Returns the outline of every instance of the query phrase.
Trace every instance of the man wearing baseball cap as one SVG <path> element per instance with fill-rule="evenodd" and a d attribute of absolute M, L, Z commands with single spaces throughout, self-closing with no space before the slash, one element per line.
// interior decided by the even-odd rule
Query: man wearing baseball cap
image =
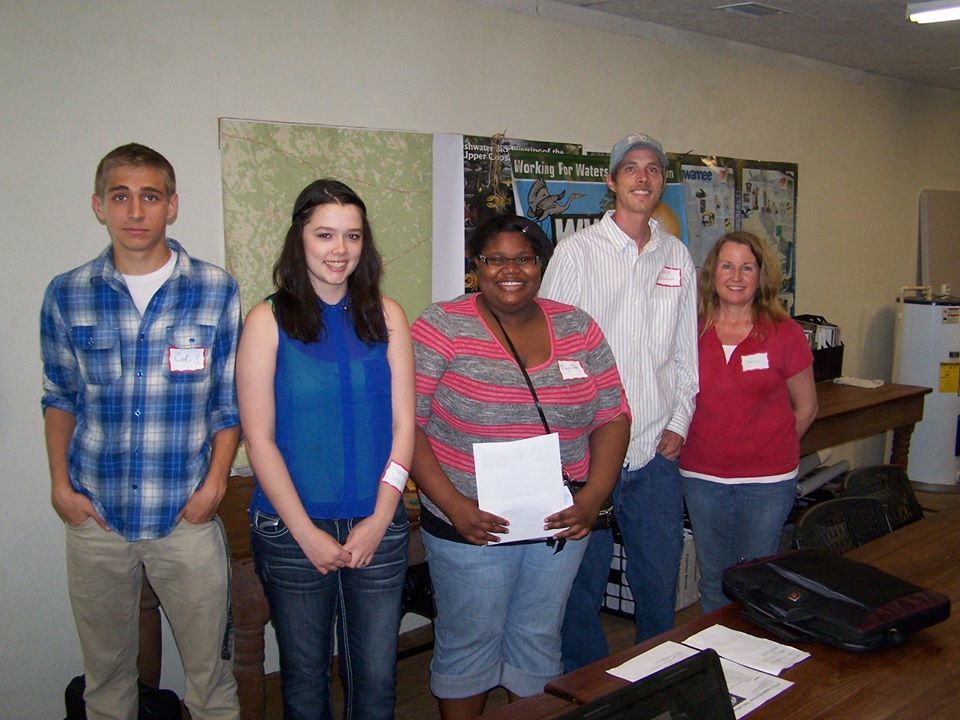
<path fill-rule="evenodd" d="M 630 445 L 613 498 L 616 519 L 625 543 L 627 580 L 634 599 L 637 643 L 673 627 L 676 585 L 682 546 L 682 503 L 677 459 L 691 419 L 698 387 L 696 320 L 696 272 L 687 248 L 651 218 L 663 190 L 667 159 L 660 143 L 646 134 L 629 134 L 612 147 L 607 185 L 615 197 L 615 208 L 596 223 L 560 241 L 546 271 L 540 295 L 583 308 L 599 323 L 614 353 L 633 416 Z M 597 530 L 590 534 L 590 543 L 568 602 L 563 629 L 563 652 L 565 673 L 607 655 L 609 650 L 598 618 L 612 557 L 612 530 Z"/>

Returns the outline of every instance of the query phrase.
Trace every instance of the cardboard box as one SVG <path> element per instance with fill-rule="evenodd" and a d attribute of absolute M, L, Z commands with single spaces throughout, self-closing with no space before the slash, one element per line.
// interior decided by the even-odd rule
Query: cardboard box
<path fill-rule="evenodd" d="M 677 595 L 676 610 L 686 608 L 699 600 L 698 582 L 700 577 L 699 569 L 696 558 L 696 552 L 692 532 L 688 529 L 684 529 L 684 544 L 680 562 L 677 589 Z"/>

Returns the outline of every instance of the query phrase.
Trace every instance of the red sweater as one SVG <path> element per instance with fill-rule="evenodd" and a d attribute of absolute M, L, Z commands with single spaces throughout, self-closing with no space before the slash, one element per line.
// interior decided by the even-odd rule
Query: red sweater
<path fill-rule="evenodd" d="M 680 456 L 680 469 L 722 477 L 737 478 L 773 476 L 791 471 L 799 463 L 799 440 L 795 431 L 795 421 L 785 381 L 812 364 L 812 353 L 802 330 L 793 320 L 785 320 L 768 327 L 764 340 L 752 333 L 738 345 L 727 363 L 719 338 L 712 327 L 698 339 L 700 388 L 688 436 Z"/>

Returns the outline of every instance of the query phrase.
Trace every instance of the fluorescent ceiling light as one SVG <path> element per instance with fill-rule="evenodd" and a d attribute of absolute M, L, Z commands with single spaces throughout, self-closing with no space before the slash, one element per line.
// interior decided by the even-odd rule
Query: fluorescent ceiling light
<path fill-rule="evenodd" d="M 922 24 L 960 20 L 960 2 L 953 0 L 932 0 L 934 1 L 908 3 L 906 13 L 909 20 L 913 22 Z"/>
<path fill-rule="evenodd" d="M 777 15 L 786 13 L 787 11 L 774 7 L 755 2 L 739 2 L 720 6 L 715 9 L 720 9 L 729 12 L 748 16 L 756 18 L 772 15 Z"/>

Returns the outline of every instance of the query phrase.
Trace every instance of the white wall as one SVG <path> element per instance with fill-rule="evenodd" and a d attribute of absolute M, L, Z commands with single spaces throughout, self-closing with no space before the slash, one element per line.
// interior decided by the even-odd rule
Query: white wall
<path fill-rule="evenodd" d="M 223 116 L 424 131 L 489 134 L 506 129 L 510 135 L 608 146 L 627 131 L 643 130 L 661 139 L 667 149 L 799 163 L 798 311 L 825 314 L 845 329 L 847 374 L 889 377 L 894 295 L 914 274 L 919 189 L 960 189 L 960 96 L 883 81 L 813 63 L 627 23 L 615 23 L 643 38 L 561 22 L 542 15 L 591 22 L 591 14 L 555 8 L 548 0 L 509 3 L 525 15 L 452 0 L 379 2 L 356 0 L 54 2 L 0 2 L 0 145 L 3 171 L 0 217 L 4 222 L 0 331 L 0 489 L 7 508 L 0 524 L 0 700 L 5 718 L 50 718 L 62 713 L 61 689 L 81 666 L 65 589 L 61 528 L 49 505 L 41 420 L 37 317 L 43 290 L 50 277 L 95 255 L 108 241 L 88 207 L 95 164 L 108 149 L 135 139 L 165 152 L 178 170 L 182 212 L 172 232 L 195 255 L 223 262 L 217 118 Z M 865 460 L 879 460 L 877 442 L 856 451 Z"/>

